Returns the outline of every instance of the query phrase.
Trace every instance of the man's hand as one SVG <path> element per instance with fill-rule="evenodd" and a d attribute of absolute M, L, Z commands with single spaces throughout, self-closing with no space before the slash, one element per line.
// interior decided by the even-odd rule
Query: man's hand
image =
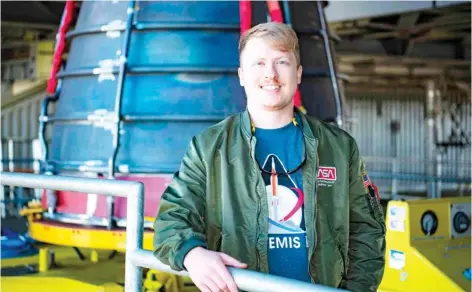
<path fill-rule="evenodd" d="M 184 259 L 183 263 L 195 285 L 203 292 L 213 292 L 224 291 L 237 292 L 238 290 L 234 281 L 226 266 L 230 266 L 238 268 L 247 268 L 246 264 L 242 263 L 226 254 L 219 252 L 210 251 L 201 247 L 196 247 L 188 252 Z"/>

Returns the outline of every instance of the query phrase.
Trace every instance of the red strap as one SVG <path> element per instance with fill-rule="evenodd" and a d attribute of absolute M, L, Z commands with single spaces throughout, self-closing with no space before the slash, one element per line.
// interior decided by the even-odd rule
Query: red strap
<path fill-rule="evenodd" d="M 270 15 L 273 22 L 277 22 L 284 23 L 284 21 L 278 0 L 267 0 L 267 4 Z"/>
<path fill-rule="evenodd" d="M 301 96 L 299 88 L 297 86 L 297 89 L 294 96 L 294 106 L 300 109 L 305 113 L 305 109 L 303 108 L 301 100 Z"/>
<path fill-rule="evenodd" d="M 240 21 L 241 35 L 251 28 L 252 16 L 252 10 L 251 1 L 249 0 L 241 0 L 239 4 L 240 4 Z"/>
<path fill-rule="evenodd" d="M 73 0 L 67 0 L 63 15 L 57 36 L 56 44 L 54 53 L 53 58 L 53 64 L 48 82 L 47 91 L 50 94 L 54 94 L 56 90 L 57 84 L 57 74 L 60 69 L 62 56 L 64 51 L 65 45 L 65 36 L 70 27 L 74 15 L 75 9 L 75 4 Z"/>
<path fill-rule="evenodd" d="M 380 197 L 378 189 L 376 185 L 372 182 L 371 185 L 372 183 L 372 187 L 376 196 L 378 202 L 380 202 Z"/>

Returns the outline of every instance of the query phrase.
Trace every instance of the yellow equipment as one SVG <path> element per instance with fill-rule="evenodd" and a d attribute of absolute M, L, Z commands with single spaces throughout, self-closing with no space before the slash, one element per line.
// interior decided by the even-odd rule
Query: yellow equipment
<path fill-rule="evenodd" d="M 383 292 L 401 291 L 406 292 L 419 292 L 423 291 L 436 292 L 470 291 L 471 283 L 470 279 L 471 257 L 471 230 L 470 226 L 471 208 L 470 196 L 426 200 L 402 201 L 389 201 L 386 220 L 387 229 L 386 242 L 386 262 L 384 276 L 378 291 Z"/>
<path fill-rule="evenodd" d="M 32 272 L 21 272 L 15 276 L 6 276 L 2 274 L 1 279 L 1 292 L 23 292 L 35 291 L 62 292 L 67 291 L 76 292 L 123 292 L 125 255 L 121 253 L 117 253 L 113 260 L 108 259 L 110 252 L 107 250 L 82 250 L 86 257 L 81 260 L 73 249 L 69 247 L 48 245 L 41 244 L 39 254 L 27 257 L 6 259 L 1 261 L 2 269 L 15 269 L 26 270 L 25 266 Z M 93 262 L 95 256 L 97 261 Z M 90 252 L 90 256 L 86 255 Z"/>
<path fill-rule="evenodd" d="M 37 272 L 23 274 L 16 276 L 1 276 L 1 292 L 22 292 L 37 291 L 60 292 L 124 292 L 124 275 L 125 253 L 118 253 L 110 260 L 110 250 L 81 249 L 84 254 L 84 258 L 80 260 L 72 248 L 64 246 L 48 245 L 41 245 L 39 254 L 34 256 L 1 260 L 2 269 L 10 268 L 32 267 L 39 263 Z M 165 291 L 170 292 L 194 292 L 198 291 L 189 278 L 152 270 L 145 269 L 145 280 L 143 284 L 143 292 Z"/>
<path fill-rule="evenodd" d="M 27 217 L 28 221 L 29 231 L 30 236 L 36 240 L 45 243 L 63 246 L 67 246 L 85 248 L 114 250 L 124 252 L 126 247 L 126 229 L 124 228 L 109 230 L 102 228 L 96 228 L 84 225 L 61 223 L 44 220 L 42 220 L 42 213 L 47 210 L 42 209 L 40 203 L 36 202 L 30 202 L 27 207 L 20 211 L 20 214 Z M 153 230 L 144 230 L 143 247 L 145 249 L 152 250 L 153 242 Z M 150 218 L 144 217 L 145 222 L 152 222 L 155 218 Z"/>

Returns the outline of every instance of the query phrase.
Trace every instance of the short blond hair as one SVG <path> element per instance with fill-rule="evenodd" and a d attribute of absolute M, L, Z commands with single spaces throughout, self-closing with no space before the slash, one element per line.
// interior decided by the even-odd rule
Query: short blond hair
<path fill-rule="evenodd" d="M 241 55 L 245 47 L 249 41 L 254 38 L 261 38 L 267 40 L 271 43 L 271 47 L 278 50 L 286 52 L 287 51 L 291 51 L 294 53 L 298 67 L 300 65 L 300 61 L 299 44 L 298 38 L 295 32 L 292 28 L 285 24 L 276 22 L 268 22 L 266 23 L 262 23 L 255 26 L 250 29 L 241 36 L 239 43 L 239 58 L 241 58 Z"/>

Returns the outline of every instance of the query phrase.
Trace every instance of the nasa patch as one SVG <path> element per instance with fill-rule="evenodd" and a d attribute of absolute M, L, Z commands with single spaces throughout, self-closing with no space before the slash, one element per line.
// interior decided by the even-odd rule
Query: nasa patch
<path fill-rule="evenodd" d="M 327 187 L 331 187 L 335 182 L 337 178 L 336 169 L 335 167 L 321 166 L 318 169 L 317 178 L 318 182 L 318 186 Z"/>

